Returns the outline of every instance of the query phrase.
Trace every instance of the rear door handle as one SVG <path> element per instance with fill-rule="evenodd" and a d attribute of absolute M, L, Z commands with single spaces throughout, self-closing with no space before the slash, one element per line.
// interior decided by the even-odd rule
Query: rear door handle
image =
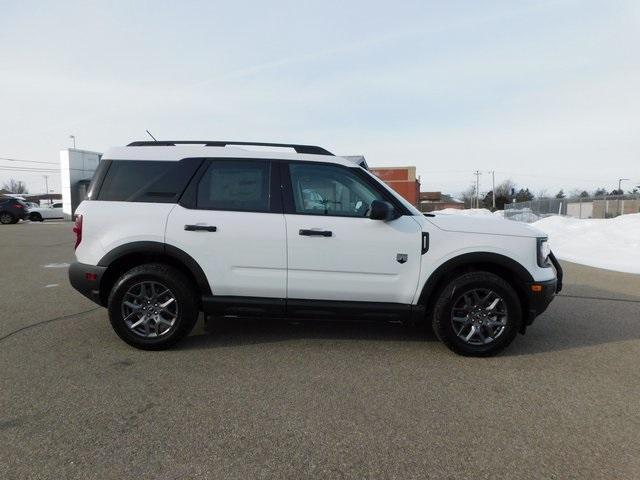
<path fill-rule="evenodd" d="M 195 224 L 197 225 L 185 225 L 184 228 L 185 231 L 200 231 L 215 232 L 217 231 L 217 227 L 215 226 L 201 225 Z"/>
<path fill-rule="evenodd" d="M 333 232 L 329 231 L 315 230 L 309 229 L 300 229 L 299 231 L 299 235 L 304 236 L 316 236 L 331 237 Z"/>

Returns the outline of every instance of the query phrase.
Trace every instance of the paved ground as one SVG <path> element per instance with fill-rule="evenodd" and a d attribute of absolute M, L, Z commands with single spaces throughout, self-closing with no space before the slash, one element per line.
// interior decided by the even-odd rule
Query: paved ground
<path fill-rule="evenodd" d="M 163 353 L 143 352 L 126 346 L 111 330 L 105 312 L 69 288 L 64 264 L 72 259 L 70 223 L 27 224 L 0 227 L 0 478 L 102 479 L 147 478 L 521 478 L 640 478 L 640 367 L 640 277 L 566 264 L 566 291 L 522 338 L 500 357 L 488 359 L 460 358 L 414 329 L 395 325 L 307 324 L 264 322 L 219 323 L 206 330 L 201 326 L 177 349 Z"/>

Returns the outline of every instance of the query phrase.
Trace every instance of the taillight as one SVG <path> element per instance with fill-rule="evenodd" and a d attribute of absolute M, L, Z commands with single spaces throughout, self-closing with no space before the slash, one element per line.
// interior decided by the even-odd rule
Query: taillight
<path fill-rule="evenodd" d="M 73 231 L 76 235 L 76 239 L 74 249 L 77 249 L 82 240 L 82 235 L 83 219 L 82 215 L 77 215 L 75 221 L 74 228 L 73 226 Z"/>
<path fill-rule="evenodd" d="M 15 208 L 24 208 L 23 205 L 19 204 L 15 204 Z"/>

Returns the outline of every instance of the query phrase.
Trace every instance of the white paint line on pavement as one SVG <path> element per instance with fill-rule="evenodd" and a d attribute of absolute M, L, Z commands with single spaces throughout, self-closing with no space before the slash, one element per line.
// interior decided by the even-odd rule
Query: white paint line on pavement
<path fill-rule="evenodd" d="M 49 284 L 44 287 L 45 288 L 50 288 L 57 287 L 60 285 L 58 284 Z"/>
<path fill-rule="evenodd" d="M 41 266 L 44 268 L 67 268 L 71 265 L 68 263 L 63 263 L 65 262 L 61 263 L 51 263 L 43 265 Z"/>

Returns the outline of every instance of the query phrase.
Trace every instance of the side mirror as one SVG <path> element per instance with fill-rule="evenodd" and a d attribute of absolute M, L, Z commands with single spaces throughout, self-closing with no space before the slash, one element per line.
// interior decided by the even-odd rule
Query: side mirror
<path fill-rule="evenodd" d="M 387 221 L 392 220 L 397 217 L 395 217 L 395 210 L 393 206 L 389 202 L 377 200 L 374 200 L 370 206 L 369 218 L 373 220 L 378 220 Z"/>

